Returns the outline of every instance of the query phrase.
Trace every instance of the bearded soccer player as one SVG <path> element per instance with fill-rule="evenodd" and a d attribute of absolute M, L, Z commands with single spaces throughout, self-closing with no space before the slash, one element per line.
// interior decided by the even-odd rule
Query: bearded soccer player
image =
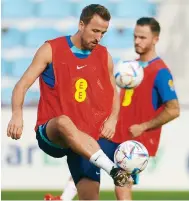
<path fill-rule="evenodd" d="M 111 16 L 108 10 L 103 6 L 96 4 L 91 4 L 83 9 L 81 14 L 77 33 L 72 36 L 67 36 L 49 40 L 42 45 L 36 53 L 31 64 L 13 90 L 12 103 L 12 117 L 8 125 L 7 134 L 11 138 L 16 140 L 20 138 L 22 134 L 23 124 L 23 103 L 26 92 L 39 76 L 40 80 L 40 97 L 37 116 L 37 121 L 35 129 L 39 147 L 50 156 L 58 158 L 68 155 L 68 164 L 72 174 L 78 176 L 77 162 L 72 153 L 77 153 L 85 158 L 95 165 L 105 170 L 113 178 L 115 185 L 124 186 L 127 182 L 127 176 L 126 172 L 116 166 L 103 152 L 96 141 L 102 135 L 109 137 L 114 135 L 119 111 L 119 96 L 117 95 L 113 73 L 113 64 L 112 59 L 106 48 L 98 44 L 108 28 Z"/>
<path fill-rule="evenodd" d="M 116 133 L 113 139 L 114 142 L 119 143 L 132 139 L 136 140 L 144 144 L 152 157 L 156 155 L 159 144 L 162 126 L 167 123 L 178 117 L 180 113 L 180 110 L 178 101 L 173 82 L 173 78 L 170 72 L 170 70 L 161 58 L 157 55 L 155 47 L 159 39 L 160 31 L 160 25 L 154 18 L 144 17 L 137 20 L 134 32 L 135 52 L 140 55 L 139 60 L 140 64 L 144 69 L 144 78 L 141 84 L 136 89 L 131 89 L 121 90 L 121 106 L 119 120 L 117 126 Z M 116 194 L 118 199 L 123 200 L 132 200 L 131 191 L 131 186 L 127 186 L 123 188 L 116 187 Z M 133 174 L 134 184 L 138 183 L 138 174 L 134 175 Z"/>

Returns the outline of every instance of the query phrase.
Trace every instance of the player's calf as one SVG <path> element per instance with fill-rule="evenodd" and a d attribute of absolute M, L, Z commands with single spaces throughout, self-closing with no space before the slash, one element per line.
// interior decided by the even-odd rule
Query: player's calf
<path fill-rule="evenodd" d="M 87 178 L 84 178 L 80 180 L 77 184 L 77 186 L 76 184 L 79 200 L 99 200 L 99 195 L 100 183 Z"/>
<path fill-rule="evenodd" d="M 120 187 L 116 186 L 115 188 L 115 192 L 117 200 L 132 200 L 132 183 L 131 185 L 127 185 L 123 187 Z"/>

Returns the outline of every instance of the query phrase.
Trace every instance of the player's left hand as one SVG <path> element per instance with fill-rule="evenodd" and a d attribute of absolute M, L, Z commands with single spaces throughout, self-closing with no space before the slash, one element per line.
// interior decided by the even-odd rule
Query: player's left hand
<path fill-rule="evenodd" d="M 132 125 L 129 129 L 129 131 L 132 137 L 134 138 L 140 136 L 145 130 L 145 126 L 142 124 L 134 124 L 136 125 Z"/>
<path fill-rule="evenodd" d="M 108 139 L 112 139 L 115 133 L 116 123 L 117 125 L 117 120 L 113 118 L 108 118 L 104 123 L 103 127 L 101 129 L 101 137 L 104 138 Z"/>

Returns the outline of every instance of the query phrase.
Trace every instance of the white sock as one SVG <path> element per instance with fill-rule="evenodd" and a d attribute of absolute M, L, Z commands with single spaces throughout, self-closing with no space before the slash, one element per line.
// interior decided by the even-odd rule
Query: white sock
<path fill-rule="evenodd" d="M 64 201 L 68 201 L 66 200 L 70 201 L 73 200 L 77 193 L 77 190 L 73 180 L 71 179 L 70 178 L 66 185 L 64 189 L 64 191 L 61 196 L 61 199 Z"/>
<path fill-rule="evenodd" d="M 98 167 L 103 169 L 109 174 L 113 167 L 117 167 L 116 166 L 108 157 L 101 149 L 95 153 L 91 156 L 90 161 L 92 163 Z"/>

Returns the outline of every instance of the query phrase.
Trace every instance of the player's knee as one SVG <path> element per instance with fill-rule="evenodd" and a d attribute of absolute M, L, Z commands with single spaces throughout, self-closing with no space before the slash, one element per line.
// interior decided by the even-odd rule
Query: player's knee
<path fill-rule="evenodd" d="M 56 123 L 58 128 L 66 127 L 68 125 L 72 123 L 71 119 L 67 116 L 66 115 L 62 115 L 58 117 Z"/>

